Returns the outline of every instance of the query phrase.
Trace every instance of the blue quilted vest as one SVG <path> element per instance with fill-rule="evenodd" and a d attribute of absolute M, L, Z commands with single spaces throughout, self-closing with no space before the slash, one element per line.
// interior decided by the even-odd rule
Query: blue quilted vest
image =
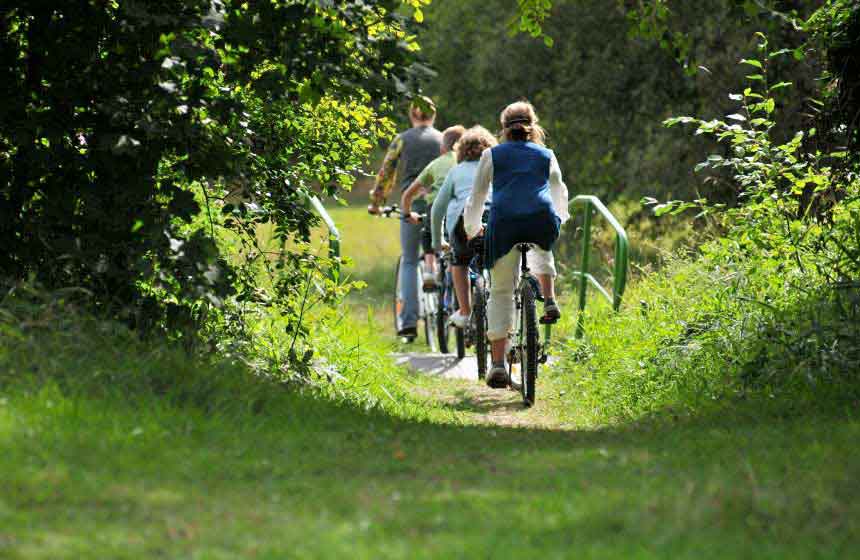
<path fill-rule="evenodd" d="M 561 221 L 553 207 L 549 185 L 549 171 L 553 154 L 551 150 L 531 142 L 509 141 L 492 148 L 493 174 L 493 193 L 487 230 L 486 266 L 491 269 L 496 261 L 508 253 L 519 243 L 533 243 L 545 250 L 550 250 L 558 237 Z"/>

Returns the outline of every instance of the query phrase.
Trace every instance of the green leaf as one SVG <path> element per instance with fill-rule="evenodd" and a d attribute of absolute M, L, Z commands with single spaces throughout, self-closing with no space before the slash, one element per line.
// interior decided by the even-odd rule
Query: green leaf
<path fill-rule="evenodd" d="M 768 114 L 770 114 L 774 112 L 775 108 L 775 103 L 774 99 L 768 99 L 764 104 L 766 110 Z"/>
<path fill-rule="evenodd" d="M 791 82 L 781 82 L 771 87 L 770 86 L 770 91 L 774 91 L 788 87 L 792 86 L 794 84 Z"/>
<path fill-rule="evenodd" d="M 760 69 L 764 68 L 763 67 L 763 65 L 760 61 L 753 59 L 742 59 L 740 63 L 745 64 L 756 67 Z"/>

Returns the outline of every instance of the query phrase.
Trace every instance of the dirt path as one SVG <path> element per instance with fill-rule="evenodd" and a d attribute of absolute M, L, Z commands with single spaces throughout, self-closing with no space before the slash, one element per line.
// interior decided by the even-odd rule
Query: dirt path
<path fill-rule="evenodd" d="M 461 360 L 457 359 L 455 355 L 435 353 L 431 354 L 417 353 L 399 353 L 394 355 L 397 365 L 405 366 L 414 371 L 435 377 L 447 379 L 478 380 L 476 357 L 468 356 Z"/>
<path fill-rule="evenodd" d="M 478 380 L 476 359 L 472 356 L 459 360 L 453 355 L 417 353 L 398 353 L 393 356 L 397 364 L 404 366 L 417 373 L 438 380 L 438 382 L 416 386 L 414 390 L 419 397 L 431 399 L 468 417 L 469 422 L 510 427 L 518 427 L 563 429 L 566 427 L 559 423 L 545 406 L 540 405 L 527 409 L 523 405 L 520 393 L 515 391 L 491 389 Z"/>

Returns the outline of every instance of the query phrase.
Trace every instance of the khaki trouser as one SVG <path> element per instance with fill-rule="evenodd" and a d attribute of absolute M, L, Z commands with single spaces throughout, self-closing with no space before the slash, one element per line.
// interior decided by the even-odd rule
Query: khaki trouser
<path fill-rule="evenodd" d="M 490 341 L 503 339 L 507 337 L 513 326 L 514 310 L 513 293 L 519 278 L 521 252 L 515 248 L 496 262 L 491 270 L 492 279 L 488 309 L 488 331 L 487 335 Z M 552 252 L 533 246 L 527 254 L 527 263 L 531 272 L 537 275 L 548 274 L 554 277 L 556 273 Z"/>

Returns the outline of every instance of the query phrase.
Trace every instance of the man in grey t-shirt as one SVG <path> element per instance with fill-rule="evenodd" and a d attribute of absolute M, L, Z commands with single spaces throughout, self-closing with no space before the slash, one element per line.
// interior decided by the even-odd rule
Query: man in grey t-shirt
<path fill-rule="evenodd" d="M 377 176 L 375 186 L 371 193 L 371 203 L 367 210 L 372 214 L 379 214 L 380 206 L 396 183 L 399 188 L 398 195 L 407 189 L 429 163 L 439 156 L 442 143 L 442 133 L 433 127 L 436 114 L 436 107 L 429 98 L 421 97 L 411 104 L 409 115 L 412 127 L 396 136 L 389 147 L 381 168 Z M 412 224 L 405 220 L 401 220 L 400 229 L 401 250 L 403 256 L 400 271 L 400 283 L 402 287 L 403 306 L 398 321 L 398 335 L 411 339 L 417 337 L 417 323 L 419 314 L 417 270 L 420 256 L 421 226 Z M 413 207 L 416 212 L 426 212 L 426 202 L 422 205 L 417 201 Z"/>

